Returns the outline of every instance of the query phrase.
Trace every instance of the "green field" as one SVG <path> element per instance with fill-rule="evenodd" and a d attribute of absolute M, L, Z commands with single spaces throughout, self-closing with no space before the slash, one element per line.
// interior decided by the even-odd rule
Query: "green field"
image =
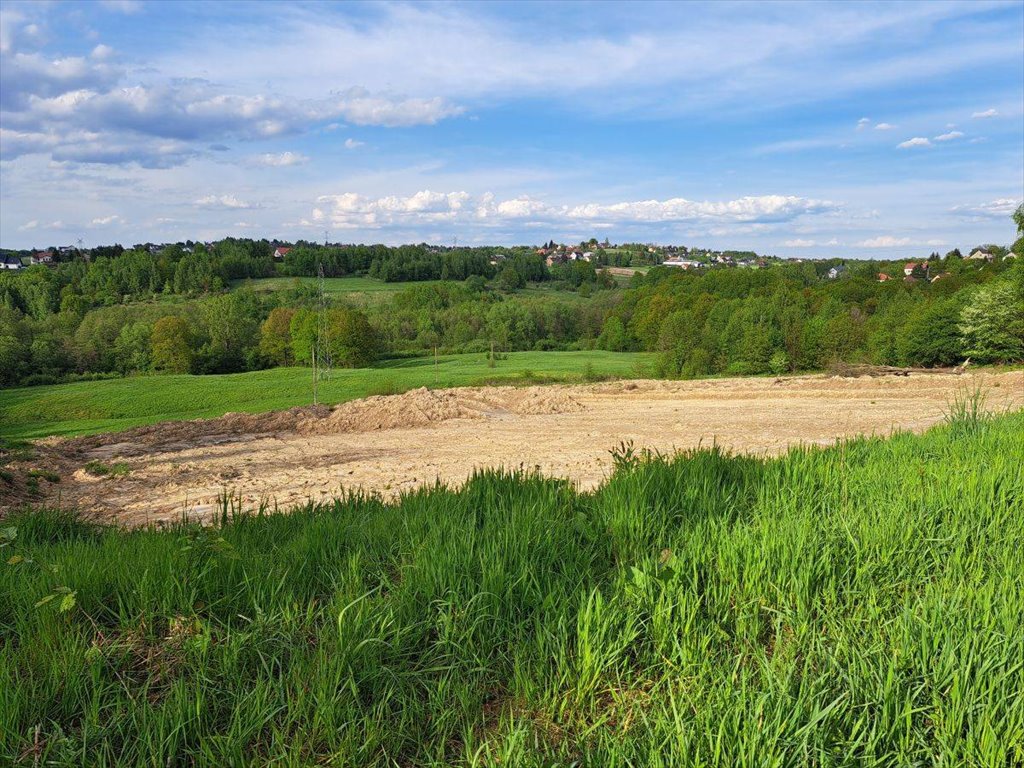
<path fill-rule="evenodd" d="M 0 438 L 35 438 L 53 435 L 73 435 L 113 431 L 158 421 L 215 417 L 228 412 L 262 412 L 312 403 L 311 369 L 305 368 L 280 368 L 228 375 L 161 375 L 0 390 Z M 395 393 L 423 386 L 436 387 L 464 386 L 491 382 L 574 381 L 599 377 L 633 377 L 653 374 L 655 355 L 647 353 L 616 353 L 601 351 L 573 352 L 517 352 L 497 361 L 494 368 L 488 367 L 485 353 L 440 356 L 436 368 L 433 358 L 416 358 L 385 361 L 370 369 L 337 369 L 319 385 L 321 402 L 336 403 L 375 394 Z"/>
<path fill-rule="evenodd" d="M 446 282 L 437 280 L 402 282 L 387 282 L 367 277 L 324 278 L 325 294 L 337 298 L 346 298 L 352 301 L 380 300 L 410 287 L 436 285 Z M 257 292 L 268 292 L 286 290 L 301 286 L 317 287 L 320 281 L 315 277 L 275 277 L 269 278 L 239 280 L 232 282 L 232 288 L 248 287 Z M 551 284 L 539 283 L 531 283 L 526 287 L 517 291 L 514 295 L 529 296 L 554 296 L 571 301 L 586 301 L 587 299 L 572 291 L 558 290 Z M 629 278 L 623 278 L 627 283 Z"/>
<path fill-rule="evenodd" d="M 341 277 L 339 278 L 323 278 L 325 293 L 334 297 L 361 294 L 391 294 L 410 287 L 436 284 L 443 281 L 389 282 L 367 277 Z M 319 279 L 315 277 L 274 277 L 270 278 L 237 280 L 232 282 L 232 288 L 247 287 L 259 292 L 280 291 L 302 286 L 315 287 L 319 286 Z"/>
<path fill-rule="evenodd" d="M 102 529 L 55 511 L 14 514 L 0 528 L 0 703 L 0 764 L 118 766 L 558 766 L 759 767 L 1020 766 L 1024 761 L 1024 517 L 1024 413 L 988 420 L 964 412 L 925 435 L 851 441 L 828 449 L 798 448 L 777 459 L 729 457 L 712 448 L 666 460 L 620 453 L 616 475 L 592 494 L 534 475 L 479 474 L 463 490 L 424 489 L 389 505 L 359 496 L 283 514 L 235 516 L 226 505 L 220 526 L 138 530 Z"/>

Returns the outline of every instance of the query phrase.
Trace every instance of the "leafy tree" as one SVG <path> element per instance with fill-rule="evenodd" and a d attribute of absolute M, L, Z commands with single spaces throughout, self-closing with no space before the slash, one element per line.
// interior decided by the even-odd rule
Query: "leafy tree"
<path fill-rule="evenodd" d="M 135 322 L 124 325 L 114 344 L 114 351 L 117 363 L 117 369 L 123 374 L 149 370 L 152 360 L 152 326 L 144 322 Z"/>
<path fill-rule="evenodd" d="M 607 319 L 597 343 L 600 348 L 611 351 L 627 351 L 630 347 L 629 338 L 625 326 L 619 317 L 612 316 Z"/>
<path fill-rule="evenodd" d="M 291 344 L 291 321 L 295 314 L 295 309 L 283 307 L 274 308 L 260 327 L 259 351 L 266 363 L 272 366 L 283 366 L 292 364 L 294 360 Z"/>
<path fill-rule="evenodd" d="M 963 340 L 964 354 L 979 362 L 1013 362 L 1024 360 L 1024 271 L 1019 269 L 1017 279 L 981 288 L 971 298 L 961 313 L 959 329 Z"/>
<path fill-rule="evenodd" d="M 363 367 L 374 361 L 382 351 L 379 335 L 369 322 L 364 313 L 349 309 L 333 309 L 328 311 L 327 327 L 328 339 L 334 364 L 347 367 Z"/>
<path fill-rule="evenodd" d="M 151 358 L 154 369 L 170 373 L 186 373 L 190 371 L 195 355 L 191 345 L 191 331 L 187 322 L 181 317 L 173 315 L 158 319 L 153 327 L 151 338 Z"/>
<path fill-rule="evenodd" d="M 506 265 L 498 275 L 498 284 L 501 289 L 507 291 L 512 292 L 524 287 L 526 282 L 522 275 L 511 265 Z"/>

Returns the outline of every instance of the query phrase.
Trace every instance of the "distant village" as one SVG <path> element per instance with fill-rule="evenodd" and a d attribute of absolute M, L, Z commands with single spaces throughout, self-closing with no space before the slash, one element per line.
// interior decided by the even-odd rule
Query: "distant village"
<path fill-rule="evenodd" d="M 683 246 L 633 243 L 619 244 L 593 239 L 576 245 L 567 245 L 551 241 L 539 247 L 490 248 L 490 262 L 496 266 L 515 254 L 530 251 L 543 259 L 549 268 L 579 261 L 592 263 L 597 268 L 608 268 L 615 272 L 660 266 L 689 271 L 716 269 L 763 269 L 782 264 L 811 264 L 828 269 L 818 270 L 823 279 L 838 280 L 849 274 L 848 262 L 862 264 L 874 262 L 887 265 L 899 264 L 899 260 L 846 260 L 835 258 L 787 258 L 760 255 L 751 251 L 716 250 Z M 0 270 L 19 270 L 37 266 L 54 266 L 59 263 L 80 260 L 88 262 L 95 257 L 114 255 L 125 250 L 119 245 L 88 248 L 68 245 L 40 250 L 0 251 Z M 949 274 L 936 268 L 942 258 L 937 252 L 924 260 L 905 262 L 901 275 L 895 268 L 878 272 L 876 278 L 880 283 L 898 279 L 908 282 L 941 280 Z M 985 264 L 1017 257 L 1016 253 L 996 245 L 978 246 L 963 257 L 958 249 L 945 255 Z M 275 240 L 267 242 L 274 261 L 282 263 L 293 248 L 346 248 L 354 245 L 342 243 L 318 243 L 301 240 L 291 243 Z M 131 250 L 147 252 L 155 256 L 171 246 L 189 254 L 199 245 L 211 250 L 218 242 L 185 241 L 176 243 L 136 244 Z M 479 251 L 480 247 L 421 244 L 428 252 L 439 253 L 457 250 Z"/>

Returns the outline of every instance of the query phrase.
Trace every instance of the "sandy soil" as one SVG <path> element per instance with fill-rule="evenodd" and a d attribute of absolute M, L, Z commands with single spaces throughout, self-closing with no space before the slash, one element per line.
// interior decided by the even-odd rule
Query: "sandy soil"
<path fill-rule="evenodd" d="M 227 490 L 253 507 L 263 499 L 282 506 L 329 497 L 344 489 L 360 488 L 391 496 L 425 483 L 460 483 L 477 467 L 535 468 L 548 475 L 570 478 L 584 488 L 595 487 L 611 470 L 610 450 L 623 441 L 665 452 L 715 443 L 734 451 L 773 455 L 796 443 L 828 444 L 841 437 L 862 434 L 886 435 L 895 430 L 921 431 L 939 421 L 956 391 L 979 387 L 987 394 L 987 407 L 998 410 L 1024 408 L 1024 371 L 963 374 L 915 374 L 907 377 L 849 378 L 822 375 L 774 379 L 726 379 L 683 382 L 631 381 L 578 386 L 476 388 L 432 391 L 423 389 L 396 396 L 370 398 L 333 407 L 307 408 L 258 415 L 232 414 L 213 420 L 165 423 L 114 434 L 40 442 L 36 466 L 59 471 L 64 481 L 50 487 L 60 500 L 122 523 L 135 524 L 176 518 L 185 512 L 200 518 L 216 513 L 217 498 Z M 82 469 L 91 460 L 127 463 L 131 472 L 121 477 L 93 478 Z"/>

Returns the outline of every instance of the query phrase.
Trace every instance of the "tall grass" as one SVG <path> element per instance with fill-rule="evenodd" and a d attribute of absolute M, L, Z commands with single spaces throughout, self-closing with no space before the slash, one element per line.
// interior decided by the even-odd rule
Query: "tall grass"
<path fill-rule="evenodd" d="M 953 424 L 916 436 L 850 441 L 829 449 L 799 448 L 776 460 L 731 456 L 712 448 L 668 458 L 622 449 L 616 474 L 595 493 L 579 493 L 563 482 L 515 472 L 480 472 L 460 491 L 437 487 L 410 493 L 393 505 L 358 495 L 282 513 L 239 514 L 227 501 L 220 524 L 209 529 L 183 523 L 161 531 L 98 528 L 66 512 L 27 512 L 3 522 L 3 556 L 17 563 L 0 567 L 0 764 L 119 766 L 329 765 L 350 766 L 627 766 L 1015 766 L 1024 761 L 1024 439 L 1024 413 L 988 420 L 985 429 L 961 432 Z"/>

